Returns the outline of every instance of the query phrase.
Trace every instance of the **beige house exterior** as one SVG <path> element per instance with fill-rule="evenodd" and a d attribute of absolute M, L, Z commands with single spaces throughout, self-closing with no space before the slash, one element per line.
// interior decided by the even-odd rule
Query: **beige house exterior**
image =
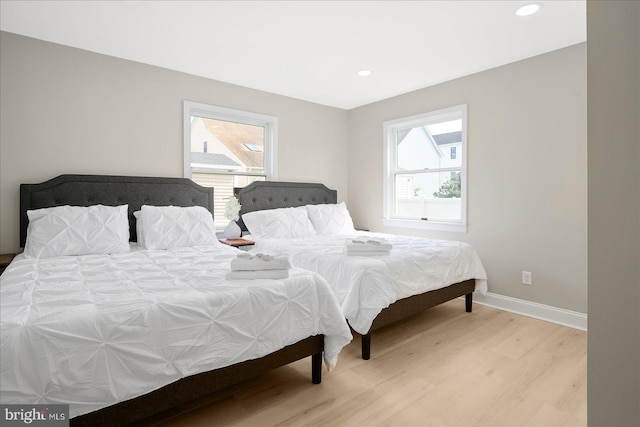
<path fill-rule="evenodd" d="M 233 194 L 233 188 L 244 186 L 255 180 L 264 180 L 264 128 L 255 126 L 213 119 L 192 116 L 191 127 L 191 158 L 192 180 L 201 185 L 214 188 L 214 220 L 218 228 L 224 227 L 228 222 L 224 215 L 225 204 Z M 244 173 L 256 175 L 239 175 Z"/>

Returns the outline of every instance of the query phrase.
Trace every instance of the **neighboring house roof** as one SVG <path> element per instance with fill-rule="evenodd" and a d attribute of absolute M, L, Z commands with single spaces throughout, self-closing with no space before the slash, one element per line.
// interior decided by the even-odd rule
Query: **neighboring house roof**
<path fill-rule="evenodd" d="M 436 135 L 431 135 L 436 144 L 440 145 L 447 144 L 454 144 L 457 142 L 462 142 L 462 131 L 443 133 Z M 398 131 L 398 142 L 402 142 L 402 141 L 409 133 L 413 129 L 402 129 Z"/>
<path fill-rule="evenodd" d="M 433 138 L 438 145 L 450 144 L 455 143 L 461 142 L 462 138 L 462 131 L 455 131 L 457 132 L 452 132 L 435 135 L 432 135 Z"/>
<path fill-rule="evenodd" d="M 202 119 L 206 129 L 222 143 L 247 167 L 263 167 L 264 133 L 264 128 L 257 126 L 248 125 L 231 122 L 208 119 Z M 250 144 L 262 150 L 258 152 L 251 150 L 243 144 Z"/>
<path fill-rule="evenodd" d="M 207 153 L 191 152 L 191 163 L 216 165 L 227 166 L 239 167 L 241 165 L 231 159 L 227 156 L 223 154 L 213 153 Z"/>
<path fill-rule="evenodd" d="M 402 142 L 412 129 L 413 128 L 408 128 L 410 129 L 402 129 L 397 131 L 397 139 L 398 143 Z"/>
<path fill-rule="evenodd" d="M 443 133 L 444 134 L 431 135 L 433 139 L 437 145 L 441 145 L 461 142 L 462 138 L 462 131 L 456 131 L 455 132 Z M 412 129 L 405 129 L 399 130 L 397 136 L 400 143 L 408 134 Z"/>

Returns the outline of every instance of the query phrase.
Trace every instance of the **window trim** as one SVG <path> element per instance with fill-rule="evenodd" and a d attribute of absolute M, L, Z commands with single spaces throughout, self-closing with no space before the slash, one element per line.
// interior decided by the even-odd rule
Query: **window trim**
<path fill-rule="evenodd" d="M 383 226 L 392 227 L 440 231 L 467 232 L 467 155 L 468 151 L 467 144 L 467 103 L 431 112 L 383 122 L 383 143 L 384 149 L 383 156 L 384 160 L 383 167 L 383 216 L 382 220 Z M 402 218 L 393 216 L 393 209 L 395 202 L 395 170 L 397 163 L 397 131 L 411 127 L 423 126 L 459 118 L 462 118 L 462 134 L 461 149 L 458 154 L 461 158 L 460 172 L 461 176 L 461 219 L 457 221 L 440 221 Z"/>
<path fill-rule="evenodd" d="M 183 104 L 183 172 L 184 178 L 192 179 L 191 164 L 191 115 L 207 118 L 228 121 L 257 126 L 265 127 L 264 155 L 264 175 L 266 180 L 277 180 L 277 173 L 278 119 L 277 117 L 223 107 L 189 101 L 185 100 Z M 217 171 L 213 174 L 226 175 L 237 175 L 254 176 L 263 174 L 236 172 L 231 172 Z"/>

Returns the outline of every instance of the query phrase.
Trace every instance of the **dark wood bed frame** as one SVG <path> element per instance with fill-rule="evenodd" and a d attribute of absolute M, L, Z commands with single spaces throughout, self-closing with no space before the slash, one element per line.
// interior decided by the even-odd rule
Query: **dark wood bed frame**
<path fill-rule="evenodd" d="M 310 204 L 337 204 L 337 191 L 329 189 L 324 184 L 312 183 L 265 181 L 256 181 L 243 188 L 235 188 L 234 191 L 241 205 L 240 215 L 258 210 L 303 206 Z M 475 289 L 475 280 L 472 279 L 450 285 L 446 287 L 399 300 L 382 310 L 375 319 L 368 333 L 361 336 L 362 358 L 366 360 L 370 359 L 371 349 L 371 333 L 377 329 L 413 315 L 435 306 L 465 295 L 465 308 L 467 312 L 472 312 L 472 296 Z M 241 217 L 238 223 L 243 231 L 248 231 Z"/>
<path fill-rule="evenodd" d="M 213 213 L 213 189 L 199 186 L 189 179 L 175 178 L 84 175 L 62 175 L 40 184 L 21 184 L 20 189 L 20 243 L 23 248 L 26 241 L 28 221 L 27 210 L 63 205 L 84 206 L 99 204 L 115 206 L 128 203 L 131 241 L 136 241 L 136 228 L 133 213 L 144 204 L 159 206 L 203 206 Z M 312 383 L 317 384 L 321 383 L 322 355 L 324 348 L 324 335 L 315 335 L 260 358 L 247 361 L 184 378 L 147 394 L 86 414 L 70 419 L 71 426 L 103 426 L 144 425 L 179 414 L 183 405 L 261 374 L 271 369 L 311 356 L 312 370 Z"/>

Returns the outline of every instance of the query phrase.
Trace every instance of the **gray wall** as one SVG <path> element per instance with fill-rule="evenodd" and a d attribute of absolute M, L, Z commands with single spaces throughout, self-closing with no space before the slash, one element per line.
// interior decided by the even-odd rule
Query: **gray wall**
<path fill-rule="evenodd" d="M 349 112 L 349 192 L 348 205 L 358 226 L 375 230 L 467 241 L 477 249 L 488 273 L 490 292 L 584 313 L 587 309 L 586 265 L 586 128 L 586 45 L 584 43 L 354 109 Z M 382 209 L 383 121 L 432 111 L 461 104 L 468 104 L 468 233 L 436 232 L 384 228 L 381 221 Z M 521 285 L 521 270 L 533 272 L 533 286 Z"/>
<path fill-rule="evenodd" d="M 640 426 L 640 2 L 623 1 L 587 1 L 588 76 L 588 286 L 588 339 L 588 418 L 590 426 Z M 617 206 L 613 213 L 608 206 Z"/>
<path fill-rule="evenodd" d="M 381 230 L 382 122 L 463 103 L 468 103 L 469 131 L 469 233 L 418 233 L 423 235 L 465 240 L 477 247 L 489 274 L 490 292 L 586 313 L 586 45 L 582 44 L 365 106 L 349 112 L 129 61 L 122 60 L 7 33 L 0 33 L 2 112 L 0 127 L 0 251 L 15 251 L 18 245 L 18 184 L 25 182 L 38 182 L 63 173 L 89 173 L 182 176 L 182 101 L 186 99 L 277 116 L 280 120 L 279 180 L 320 181 L 337 190 L 340 198 L 347 201 L 357 226 Z M 528 287 L 520 284 L 520 270 L 533 271 L 534 286 Z M 408 234 L 414 230 L 388 230 Z"/>
<path fill-rule="evenodd" d="M 279 117 L 278 179 L 323 182 L 337 190 L 341 199 L 347 197 L 347 163 L 345 152 L 348 132 L 346 111 L 233 85 L 2 32 L 0 36 L 0 94 L 0 253 L 13 252 L 18 249 L 18 204 L 19 184 L 40 182 L 63 173 L 76 173 L 183 177 L 183 143 L 182 116 L 183 100 L 206 103 Z"/>

